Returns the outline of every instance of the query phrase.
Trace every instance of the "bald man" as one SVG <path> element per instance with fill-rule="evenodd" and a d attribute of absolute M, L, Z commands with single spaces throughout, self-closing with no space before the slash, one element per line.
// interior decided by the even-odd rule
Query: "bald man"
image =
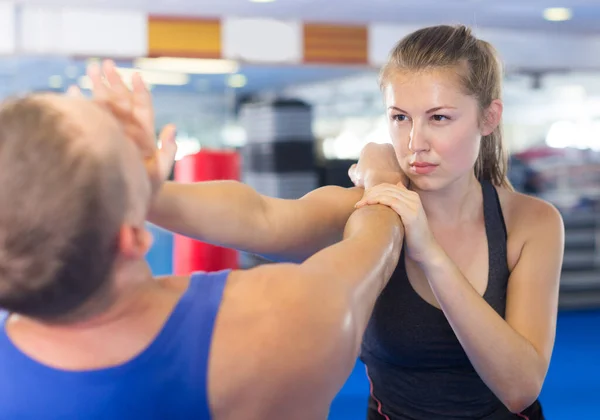
<path fill-rule="evenodd" d="M 9 313 L 0 330 L 0 419 L 216 419 L 284 419 L 289 420 L 326 419 L 330 403 L 352 370 L 363 334 L 375 302 L 398 261 L 403 232 L 399 217 L 390 209 L 376 205 L 338 216 L 348 221 L 336 221 L 341 240 L 297 264 L 274 264 L 247 271 L 227 271 L 154 279 L 144 259 L 152 241 L 143 224 L 157 188 L 148 173 L 148 159 L 131 140 L 133 127 L 112 108 L 81 98 L 48 95 L 27 97 L 5 103 L 0 110 L 0 307 Z"/>

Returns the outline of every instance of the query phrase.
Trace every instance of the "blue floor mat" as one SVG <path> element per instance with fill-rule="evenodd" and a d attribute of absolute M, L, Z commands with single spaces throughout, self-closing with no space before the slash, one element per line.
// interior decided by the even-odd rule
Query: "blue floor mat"
<path fill-rule="evenodd" d="M 558 320 L 556 341 L 550 368 L 540 397 L 547 420 L 600 420 L 600 311 L 574 311 L 572 312 L 560 312 Z M 345 385 L 332 404 L 329 420 L 365 420 L 369 387 L 365 372 L 364 365 L 358 361 L 355 369 Z"/>

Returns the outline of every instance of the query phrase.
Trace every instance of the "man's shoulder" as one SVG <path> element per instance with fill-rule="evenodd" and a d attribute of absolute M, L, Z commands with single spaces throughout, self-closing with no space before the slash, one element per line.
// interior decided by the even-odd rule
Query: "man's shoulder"
<path fill-rule="evenodd" d="M 311 308 L 310 302 L 317 299 L 307 298 L 307 294 L 313 293 L 307 285 L 303 285 L 294 264 L 269 264 L 249 270 L 232 271 L 228 278 L 219 315 L 216 321 L 211 352 L 209 376 L 211 405 L 215 408 L 215 418 L 238 418 L 242 415 L 235 407 L 252 412 L 262 418 L 271 418 L 274 414 L 271 410 L 278 406 L 299 413 L 326 410 L 329 396 L 326 389 L 321 389 L 317 384 L 326 366 L 321 355 L 332 347 L 328 341 L 334 339 L 324 337 L 324 331 L 330 332 L 332 328 L 324 328 L 327 324 L 326 319 L 317 317 L 318 308 Z M 299 394 L 311 397 L 301 408 L 296 400 Z M 256 380 L 265 377 L 269 380 Z"/>

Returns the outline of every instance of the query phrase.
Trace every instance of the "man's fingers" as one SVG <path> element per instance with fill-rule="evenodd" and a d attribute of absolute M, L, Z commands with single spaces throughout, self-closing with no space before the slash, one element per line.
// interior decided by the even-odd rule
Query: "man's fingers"
<path fill-rule="evenodd" d="M 172 151 L 174 157 L 177 146 L 176 141 L 176 126 L 172 124 L 167 124 L 161 131 L 159 136 L 159 140 L 161 145 L 161 150 L 163 149 L 167 150 L 171 153 Z"/>
<path fill-rule="evenodd" d="M 78 86 L 74 85 L 72 85 L 67 89 L 66 94 L 67 96 L 74 97 L 84 97 L 83 93 L 81 91 Z"/>
<path fill-rule="evenodd" d="M 111 60 L 104 60 L 102 68 L 104 75 L 110 86 L 118 95 L 130 96 L 131 92 L 129 88 L 125 84 L 121 76 L 118 72 L 116 68 L 115 63 Z"/>
<path fill-rule="evenodd" d="M 136 105 L 147 106 L 151 104 L 151 95 L 149 90 L 139 73 L 134 73 L 132 77 L 132 84 L 134 96 L 134 100 L 136 103 Z"/>
<path fill-rule="evenodd" d="M 174 163 L 177 150 L 176 137 L 176 125 L 170 124 L 162 128 L 159 138 L 161 145 L 159 153 L 159 158 L 160 172 L 163 180 L 168 177 Z"/>
<path fill-rule="evenodd" d="M 103 101 L 108 101 L 110 98 L 109 90 L 105 83 L 103 79 L 102 72 L 99 65 L 95 63 L 88 65 L 87 74 L 91 82 L 92 86 L 92 90 L 94 98 Z"/>

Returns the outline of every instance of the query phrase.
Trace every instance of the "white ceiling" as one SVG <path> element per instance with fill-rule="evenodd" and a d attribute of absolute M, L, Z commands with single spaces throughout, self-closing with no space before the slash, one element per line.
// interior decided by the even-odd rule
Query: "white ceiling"
<path fill-rule="evenodd" d="M 593 32 L 600 35 L 600 0 L 344 0 L 279 0 L 266 4 L 253 3 L 248 0 L 13 0 L 23 4 L 52 6 L 124 8 L 141 10 L 151 13 L 191 16 L 256 16 L 288 19 L 339 22 L 382 22 L 400 24 L 423 25 L 433 23 L 463 23 L 483 27 L 496 27 L 545 30 L 562 39 L 566 33 Z M 73 83 L 84 71 L 84 61 L 63 57 L 0 57 L 0 98 L 6 95 L 31 90 L 48 89 L 48 79 L 54 75 L 62 76 L 65 84 Z M 237 91 L 237 95 L 260 91 L 280 91 L 287 87 L 304 83 L 333 80 L 357 74 L 368 69 L 313 66 L 293 66 L 285 67 L 244 65 L 240 71 L 248 77 L 248 86 Z M 164 90 L 170 93 L 204 95 L 210 92 L 221 96 L 228 95 L 224 76 L 194 76 L 191 84 L 178 88 L 157 88 L 156 95 Z M 569 22 L 545 22 L 542 17 L 543 8 L 558 6 L 573 7 L 574 19 Z M 589 74 L 590 84 L 585 86 L 588 92 L 600 93 L 600 78 L 596 72 Z M 547 46 L 565 49 L 552 40 L 556 37 L 548 36 L 549 41 L 542 47 L 537 45 L 533 48 L 543 49 L 547 54 L 558 55 Z M 523 89 L 519 88 L 512 94 L 519 97 L 529 95 L 531 79 L 527 77 Z M 376 89 L 375 75 L 369 72 L 364 82 L 365 90 Z M 560 82 L 566 84 L 580 84 L 583 76 L 579 75 Z M 566 68 L 574 60 L 564 59 Z M 359 85 L 352 83 L 355 95 Z M 510 47 L 507 54 L 519 49 Z M 593 52 L 600 52 L 600 44 Z M 588 51 L 588 56 L 599 55 Z"/>
<path fill-rule="evenodd" d="M 257 17 L 269 17 L 285 19 L 338 22 L 380 22 L 406 24 L 463 23 L 471 26 L 544 30 L 553 32 L 590 33 L 600 33 L 600 1 L 596 0 L 341 0 L 277 0 L 272 3 L 254 3 L 247 0 L 17 0 L 21 3 L 35 5 L 122 8 L 142 10 L 151 13 L 174 15 Z M 566 22 L 546 22 L 542 16 L 543 10 L 549 7 L 570 7 L 573 12 L 573 19 Z"/>

